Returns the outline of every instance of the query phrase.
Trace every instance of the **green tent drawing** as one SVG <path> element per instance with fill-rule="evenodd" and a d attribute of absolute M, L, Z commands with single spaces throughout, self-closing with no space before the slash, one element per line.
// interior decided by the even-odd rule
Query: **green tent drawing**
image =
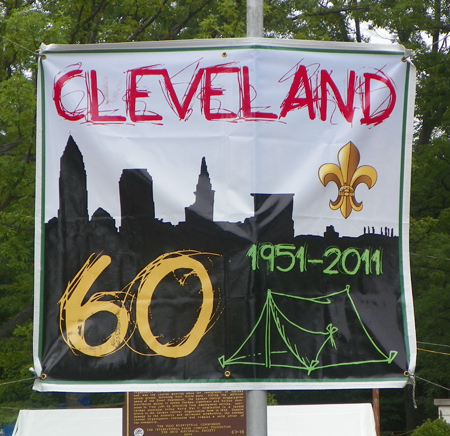
<path fill-rule="evenodd" d="M 398 351 L 390 351 L 387 355 L 379 348 L 364 325 L 350 294 L 350 288 L 348 284 L 344 290 L 318 297 L 308 298 L 278 293 L 268 290 L 266 299 L 260 315 L 255 325 L 248 336 L 238 348 L 234 354 L 229 357 L 222 356 L 218 359 L 222 368 L 232 365 L 242 365 L 265 366 L 266 368 L 281 367 L 303 370 L 309 375 L 315 370 L 348 365 L 355 365 L 377 363 L 391 363 L 397 355 Z M 330 322 L 322 331 L 310 330 L 299 325 L 287 317 L 280 309 L 273 297 L 293 299 L 320 305 L 332 305 L 332 298 L 340 295 L 349 299 L 350 306 L 363 333 L 372 348 L 372 350 L 379 358 L 327 364 L 321 363 L 321 357 L 327 345 L 337 349 L 335 338 L 338 328 Z M 318 347 L 316 352 L 308 356 L 299 349 L 299 345 L 295 343 L 290 339 L 287 329 L 293 329 L 298 333 L 313 335 Z M 244 349 L 257 331 L 260 331 L 264 329 L 264 348 L 261 352 L 251 355 L 245 354 Z M 277 335 L 282 341 L 284 349 L 273 349 L 273 338 Z M 283 363 L 283 356 L 290 356 Z"/>

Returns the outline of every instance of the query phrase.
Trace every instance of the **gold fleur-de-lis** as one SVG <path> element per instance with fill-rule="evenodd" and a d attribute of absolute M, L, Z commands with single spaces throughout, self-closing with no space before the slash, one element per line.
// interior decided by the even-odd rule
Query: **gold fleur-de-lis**
<path fill-rule="evenodd" d="M 338 153 L 338 158 L 339 166 L 332 164 L 324 164 L 319 169 L 319 178 L 324 187 L 330 182 L 335 182 L 338 188 L 338 196 L 336 200 L 329 203 L 332 210 L 340 209 L 344 218 L 347 218 L 353 210 L 359 211 L 363 208 L 363 204 L 356 201 L 355 196 L 355 191 L 357 186 L 362 183 L 366 184 L 369 189 L 373 187 L 377 180 L 377 172 L 372 166 L 358 166 L 360 159 L 360 155 L 358 149 L 352 142 L 348 142 L 345 146 L 340 149 Z"/>

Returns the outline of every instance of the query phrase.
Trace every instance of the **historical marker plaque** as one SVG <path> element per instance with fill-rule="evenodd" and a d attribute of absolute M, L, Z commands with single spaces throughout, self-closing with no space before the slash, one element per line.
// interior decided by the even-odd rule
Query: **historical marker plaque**
<path fill-rule="evenodd" d="M 246 435 L 245 398 L 244 391 L 226 391 L 224 392 L 186 392 L 164 393 L 127 393 L 124 411 L 124 436 L 155 436 L 166 435 L 193 436 L 213 434 L 217 436 Z"/>

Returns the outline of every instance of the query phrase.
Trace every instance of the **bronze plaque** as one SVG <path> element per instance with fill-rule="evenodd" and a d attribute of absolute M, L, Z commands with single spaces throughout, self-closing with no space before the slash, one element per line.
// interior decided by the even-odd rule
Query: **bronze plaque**
<path fill-rule="evenodd" d="M 127 393 L 123 420 L 124 436 L 158 436 L 162 435 L 185 436 L 196 436 L 212 434 L 216 436 L 246 435 L 245 395 L 243 391 L 221 391 L 219 392 L 182 392 L 160 393 Z"/>

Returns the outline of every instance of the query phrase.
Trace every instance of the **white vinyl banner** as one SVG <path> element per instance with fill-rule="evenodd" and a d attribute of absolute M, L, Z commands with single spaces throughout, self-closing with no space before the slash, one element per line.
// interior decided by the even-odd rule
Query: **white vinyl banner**
<path fill-rule="evenodd" d="M 402 387 L 415 369 L 415 339 L 409 269 L 408 227 L 411 139 L 414 97 L 414 69 L 401 46 L 292 41 L 263 39 L 213 40 L 71 46 L 56 45 L 42 46 L 39 76 L 35 367 L 40 377 L 35 386 L 39 390 L 83 391 L 229 389 L 320 389 L 352 387 Z"/>

